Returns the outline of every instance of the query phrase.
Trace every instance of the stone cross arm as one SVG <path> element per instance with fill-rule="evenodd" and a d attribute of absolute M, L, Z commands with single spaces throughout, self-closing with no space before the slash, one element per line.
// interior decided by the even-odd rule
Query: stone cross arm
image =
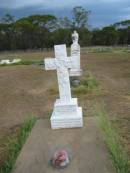
<path fill-rule="evenodd" d="M 56 68 L 56 63 L 55 58 L 47 58 L 43 61 L 45 62 L 45 70 L 55 70 Z"/>
<path fill-rule="evenodd" d="M 56 70 L 58 66 L 63 65 L 64 63 L 64 67 L 68 68 L 66 69 L 71 69 L 73 65 L 72 62 L 71 57 L 65 57 L 65 59 L 60 59 L 62 60 L 55 58 L 47 58 L 44 60 L 45 64 L 45 70 Z"/>

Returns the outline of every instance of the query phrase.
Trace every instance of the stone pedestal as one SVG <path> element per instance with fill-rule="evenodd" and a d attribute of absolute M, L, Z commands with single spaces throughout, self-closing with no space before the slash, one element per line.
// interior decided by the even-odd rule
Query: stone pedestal
<path fill-rule="evenodd" d="M 68 128 L 72 128 L 81 127 L 83 126 L 82 113 L 82 108 L 80 107 L 78 107 L 77 100 L 77 98 L 72 98 L 69 102 L 65 102 L 60 100 L 61 99 L 57 99 L 54 105 L 54 109 L 50 120 L 51 121 L 51 125 L 52 129 Z"/>
<path fill-rule="evenodd" d="M 82 70 L 80 69 L 70 69 L 69 72 L 70 77 L 73 76 L 81 76 L 82 74 Z"/>

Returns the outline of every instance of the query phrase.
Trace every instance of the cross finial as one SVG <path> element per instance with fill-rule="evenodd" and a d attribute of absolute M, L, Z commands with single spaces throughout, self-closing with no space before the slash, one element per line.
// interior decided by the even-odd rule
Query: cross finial
<path fill-rule="evenodd" d="M 56 45 L 54 46 L 55 56 L 57 59 L 65 59 L 66 56 L 67 58 L 67 54 L 66 51 L 67 53 L 66 49 L 66 45 L 64 44 L 62 45 Z"/>

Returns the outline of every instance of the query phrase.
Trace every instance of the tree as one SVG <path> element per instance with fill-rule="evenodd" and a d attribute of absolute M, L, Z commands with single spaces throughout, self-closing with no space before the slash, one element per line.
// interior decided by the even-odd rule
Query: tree
<path fill-rule="evenodd" d="M 14 21 L 14 16 L 11 15 L 7 13 L 7 15 L 6 13 L 4 17 L 2 17 L 1 22 L 2 23 L 6 24 L 10 24 L 14 22 L 15 20 Z"/>
<path fill-rule="evenodd" d="M 92 34 L 91 33 L 87 28 L 80 28 L 82 29 L 77 30 L 79 34 L 80 37 L 79 42 L 81 46 L 87 46 L 91 45 Z"/>
<path fill-rule="evenodd" d="M 66 17 L 62 18 L 59 18 L 58 21 L 58 28 L 68 29 L 72 29 L 73 27 L 73 22 L 69 19 Z"/>
<path fill-rule="evenodd" d="M 72 42 L 71 37 L 71 33 L 72 33 L 70 29 L 61 28 L 57 30 L 53 33 L 54 38 L 53 36 L 54 40 L 54 44 L 62 44 L 66 43 L 66 44 L 68 47 L 71 43 Z"/>
<path fill-rule="evenodd" d="M 92 33 L 92 40 L 91 41 L 92 45 L 105 45 L 104 38 L 103 37 L 102 30 L 101 30 L 97 28 L 93 30 Z"/>
<path fill-rule="evenodd" d="M 130 20 L 124 20 L 126 21 L 122 21 L 114 24 L 112 25 L 116 27 L 116 29 L 121 29 L 125 28 L 130 27 Z"/>
<path fill-rule="evenodd" d="M 118 33 L 115 28 L 116 27 L 110 26 L 106 27 L 105 26 L 102 30 L 102 36 L 103 36 L 105 40 L 104 41 L 105 45 L 115 45 L 119 42 L 118 41 L 119 36 L 118 38 Z"/>
<path fill-rule="evenodd" d="M 34 49 L 48 47 L 49 47 L 52 45 L 51 32 L 55 30 L 56 17 L 51 15 L 34 15 L 26 17 L 20 19 L 15 22 L 15 27 L 16 35 L 17 35 L 15 40 L 18 40 L 17 46 L 21 48 L 19 49 L 29 49 L 27 48 Z"/>
<path fill-rule="evenodd" d="M 115 28 L 114 26 L 109 26 L 107 27 L 103 27 L 105 28 L 98 30 L 100 29 L 97 29 L 93 31 L 92 44 L 97 45 L 116 45 L 118 43 L 119 37 L 118 33 Z"/>
<path fill-rule="evenodd" d="M 119 44 L 123 45 L 130 44 L 129 40 L 130 38 L 130 27 L 122 29 L 118 29 L 119 37 Z"/>
<path fill-rule="evenodd" d="M 73 17 L 73 25 L 75 29 L 80 28 L 86 28 L 87 27 L 88 17 L 89 13 L 90 15 L 90 11 L 85 10 L 84 8 L 80 6 L 75 6 L 77 7 L 74 7 L 72 11 Z"/>
<path fill-rule="evenodd" d="M 127 20 L 123 21 L 116 23 L 113 25 L 116 29 L 119 35 L 119 40 L 118 44 L 124 45 L 129 44 L 130 44 L 130 20 Z"/>

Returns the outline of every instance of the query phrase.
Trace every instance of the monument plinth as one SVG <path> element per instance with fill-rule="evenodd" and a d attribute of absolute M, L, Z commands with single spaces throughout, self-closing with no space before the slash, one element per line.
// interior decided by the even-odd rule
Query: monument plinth
<path fill-rule="evenodd" d="M 54 105 L 54 110 L 51 117 L 51 126 L 53 129 L 66 128 L 70 128 L 81 127 L 83 126 L 82 117 L 82 108 L 80 107 L 78 107 L 77 98 L 73 98 L 68 102 L 62 101 L 59 99 L 57 99 Z"/>

